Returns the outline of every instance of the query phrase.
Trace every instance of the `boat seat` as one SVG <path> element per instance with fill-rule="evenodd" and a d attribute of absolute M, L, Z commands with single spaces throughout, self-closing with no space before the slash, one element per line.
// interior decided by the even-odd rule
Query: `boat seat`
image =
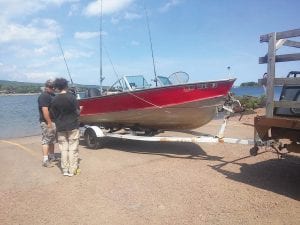
<path fill-rule="evenodd" d="M 86 92 L 86 97 L 94 97 L 101 96 L 100 90 L 96 88 L 89 88 Z"/>
<path fill-rule="evenodd" d="M 134 82 L 130 82 L 132 83 L 129 83 L 131 88 L 136 88 L 137 87 L 135 83 Z"/>

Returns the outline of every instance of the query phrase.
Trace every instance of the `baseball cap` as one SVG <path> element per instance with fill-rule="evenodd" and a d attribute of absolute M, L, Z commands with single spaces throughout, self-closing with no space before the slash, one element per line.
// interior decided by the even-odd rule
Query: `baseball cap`
<path fill-rule="evenodd" d="M 54 81 L 50 79 L 45 82 L 45 87 L 52 88 L 54 87 Z"/>

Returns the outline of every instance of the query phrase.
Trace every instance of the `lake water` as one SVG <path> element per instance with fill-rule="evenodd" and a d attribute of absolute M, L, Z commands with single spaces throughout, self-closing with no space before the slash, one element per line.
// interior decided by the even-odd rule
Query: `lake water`
<path fill-rule="evenodd" d="M 6 138 L 30 136 L 40 134 L 39 121 L 38 109 L 37 102 L 38 95 L 16 95 L 14 96 L 0 96 L 0 106 L 1 104 L 0 113 L 0 139 Z"/>
<path fill-rule="evenodd" d="M 0 139 L 38 135 L 40 135 L 38 108 L 37 101 L 38 95 L 20 95 L 16 96 L 0 96 Z M 239 96 L 246 95 L 259 96 L 265 93 L 263 87 L 239 87 L 237 88 L 232 88 L 232 92 Z M 278 99 L 281 91 L 281 87 L 275 87 L 275 98 Z"/>
<path fill-rule="evenodd" d="M 241 96 L 246 95 L 258 97 L 265 94 L 265 91 L 263 87 L 234 87 L 231 89 L 231 93 L 232 92 L 238 96 Z M 274 90 L 274 98 L 275 100 L 279 100 L 280 95 L 282 88 L 283 87 L 276 86 Z"/>

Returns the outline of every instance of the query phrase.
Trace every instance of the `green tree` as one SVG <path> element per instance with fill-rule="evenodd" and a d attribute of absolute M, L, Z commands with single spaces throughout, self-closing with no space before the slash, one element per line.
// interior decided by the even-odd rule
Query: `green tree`
<path fill-rule="evenodd" d="M 258 83 L 256 82 L 244 82 L 243 84 L 242 82 L 240 86 L 243 87 L 254 87 L 258 86 Z"/>

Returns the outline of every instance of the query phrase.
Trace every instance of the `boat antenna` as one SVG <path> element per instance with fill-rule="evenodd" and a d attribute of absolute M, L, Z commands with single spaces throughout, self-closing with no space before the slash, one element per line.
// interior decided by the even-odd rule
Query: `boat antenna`
<path fill-rule="evenodd" d="M 99 42 L 100 58 L 100 93 L 102 96 L 103 91 L 102 84 L 104 79 L 103 75 L 102 66 L 102 24 L 103 8 L 103 1 L 101 0 L 100 3 L 100 28 L 99 26 L 100 32 L 99 31 L 100 35 Z"/>
<path fill-rule="evenodd" d="M 60 47 L 60 49 L 62 53 L 64 60 L 67 70 L 69 76 L 72 86 L 74 86 L 74 85 L 70 72 L 67 62 L 65 56 L 62 46 L 58 37 L 57 36 L 57 40 Z"/>
<path fill-rule="evenodd" d="M 229 79 L 231 76 L 231 67 L 229 66 L 227 66 L 228 73 Z"/>
<path fill-rule="evenodd" d="M 150 28 L 148 14 L 144 3 L 144 9 L 146 17 L 148 32 L 149 39 L 150 45 L 152 56 L 153 67 L 155 79 L 154 80 L 156 87 L 158 86 L 158 82 L 157 78 L 156 67 L 154 58 L 154 54 L 152 40 Z"/>

